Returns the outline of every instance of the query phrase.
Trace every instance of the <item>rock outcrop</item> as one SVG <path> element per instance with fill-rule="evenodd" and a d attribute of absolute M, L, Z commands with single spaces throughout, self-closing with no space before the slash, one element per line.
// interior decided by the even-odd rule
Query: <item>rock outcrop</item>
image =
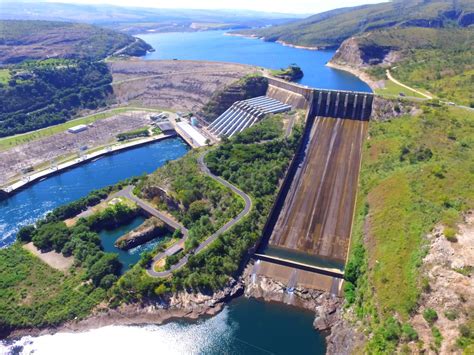
<path fill-rule="evenodd" d="M 259 96 L 265 95 L 268 87 L 268 80 L 262 76 L 247 76 L 236 82 L 227 86 L 222 90 L 215 93 L 204 107 L 199 114 L 199 116 L 203 117 L 206 121 L 211 122 L 225 111 L 236 101 L 244 100 Z"/>
<path fill-rule="evenodd" d="M 142 224 L 137 228 L 133 230 L 121 237 L 116 240 L 115 245 L 118 248 L 124 250 L 128 250 L 137 246 L 145 243 L 153 239 L 161 236 L 168 231 L 167 227 L 162 221 L 155 217 L 151 217 Z"/>
<path fill-rule="evenodd" d="M 397 50 L 397 49 L 390 46 L 377 45 L 373 44 L 367 45 L 361 45 L 360 40 L 361 37 L 351 37 L 342 43 L 331 60 L 331 63 L 358 68 L 367 67 L 372 65 L 385 64 L 389 65 L 399 60 L 401 55 Z"/>
<path fill-rule="evenodd" d="M 377 121 L 386 121 L 395 118 L 403 116 L 408 114 L 414 116 L 422 112 L 415 103 L 406 100 L 400 99 L 388 99 L 376 96 L 373 103 L 371 119 Z"/>
<path fill-rule="evenodd" d="M 411 318 L 410 322 L 418 334 L 420 341 L 420 348 L 412 343 L 412 351 L 429 353 L 433 349 L 442 354 L 461 354 L 462 352 L 456 344 L 457 340 L 460 336 L 460 327 L 472 321 L 472 311 L 474 307 L 474 277 L 473 273 L 474 267 L 474 213 L 471 211 L 465 215 L 465 222 L 458 225 L 459 229 L 455 236 L 450 235 L 448 240 L 448 232 L 441 226 L 436 227 L 427 237 L 429 244 L 429 250 L 423 261 L 423 265 L 421 269 L 423 282 L 423 293 L 420 298 L 418 309 Z M 437 312 L 437 318 L 433 325 L 427 323 L 422 313 L 427 309 L 431 309 Z M 432 330 L 433 326 L 439 329 L 442 338 L 437 349 Z"/>
<path fill-rule="evenodd" d="M 362 348 L 366 340 L 367 340 L 363 333 L 357 331 L 357 327 L 346 319 L 345 318 L 342 309 L 338 309 L 335 315 L 336 321 L 332 324 L 331 333 L 327 336 L 326 341 L 327 346 L 326 350 L 326 354 L 331 355 L 362 353 Z M 359 348 L 360 352 L 357 351 Z"/>

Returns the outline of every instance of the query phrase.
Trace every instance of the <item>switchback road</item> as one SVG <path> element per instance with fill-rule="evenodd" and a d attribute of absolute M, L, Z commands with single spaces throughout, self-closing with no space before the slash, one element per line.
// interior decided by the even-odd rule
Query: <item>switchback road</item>
<path fill-rule="evenodd" d="M 173 271 L 177 270 L 186 265 L 189 256 L 187 254 L 182 258 L 168 270 L 160 272 L 155 271 L 153 267 L 156 262 L 166 257 L 177 253 L 184 249 L 185 242 L 188 237 L 188 230 L 183 226 L 177 222 L 134 195 L 132 186 L 127 186 L 126 188 L 116 193 L 114 196 L 123 196 L 133 201 L 144 210 L 150 214 L 160 219 L 174 229 L 180 229 L 184 237 L 163 252 L 156 255 L 153 259 L 149 268 L 147 268 L 147 273 L 151 276 L 161 278 L 170 276 Z M 202 172 L 230 189 L 244 200 L 245 206 L 243 210 L 234 218 L 229 221 L 214 233 L 208 237 L 195 249 L 194 254 L 198 254 L 214 241 L 222 234 L 226 232 L 246 216 L 250 211 L 252 206 L 252 202 L 250 197 L 238 188 L 225 180 L 215 175 L 209 170 L 204 161 L 204 158 L 207 152 L 203 152 L 198 158 L 198 164 Z"/>

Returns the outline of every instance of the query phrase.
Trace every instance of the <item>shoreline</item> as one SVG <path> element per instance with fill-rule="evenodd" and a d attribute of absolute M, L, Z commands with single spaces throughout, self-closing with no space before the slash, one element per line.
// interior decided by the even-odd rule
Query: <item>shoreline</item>
<path fill-rule="evenodd" d="M 251 34 L 247 35 L 236 33 L 227 32 L 223 34 L 229 36 L 241 37 L 251 39 L 255 39 L 260 40 L 271 43 L 275 43 L 279 44 L 283 46 L 295 48 L 300 49 L 315 51 L 321 50 L 325 50 L 328 48 L 317 47 L 305 46 L 292 44 L 281 40 L 273 41 L 268 41 L 263 37 L 259 37 L 259 36 Z"/>
<path fill-rule="evenodd" d="M 173 295 L 160 303 L 156 301 L 121 305 L 118 309 L 105 308 L 96 308 L 89 317 L 79 320 L 71 320 L 60 325 L 43 328 L 30 328 L 16 329 L 2 336 L 2 341 L 15 341 L 27 336 L 35 337 L 60 333 L 81 333 L 108 326 L 133 326 L 164 325 L 178 320 L 193 321 L 213 317 L 222 311 L 231 301 L 240 297 L 251 298 L 265 302 L 281 304 L 305 310 L 314 314 L 313 330 L 321 333 L 324 338 L 328 340 L 332 334 L 330 330 L 340 322 L 342 299 L 331 295 L 327 292 L 303 288 L 299 287 L 295 288 L 295 302 L 286 302 L 286 286 L 280 282 L 264 277 L 258 277 L 257 281 L 252 280 L 253 264 L 249 263 L 245 269 L 242 276 L 237 280 L 232 279 L 226 287 L 212 295 L 194 294 L 183 292 Z"/>
<path fill-rule="evenodd" d="M 380 85 L 375 81 L 366 73 L 359 69 L 346 65 L 339 64 L 335 63 L 330 60 L 330 61 L 326 63 L 327 67 L 347 72 L 355 76 L 367 84 L 375 94 L 375 90 L 380 88 Z"/>
<path fill-rule="evenodd" d="M 117 147 L 112 147 L 109 149 L 105 148 L 87 155 L 81 159 L 81 158 L 74 159 L 58 165 L 56 168 L 51 168 L 45 169 L 31 175 L 28 180 L 20 180 L 4 187 L 0 188 L 0 192 L 5 193 L 5 198 L 8 198 L 27 187 L 42 179 L 52 176 L 76 167 L 85 163 L 87 163 L 104 156 L 109 155 L 151 143 L 152 143 L 179 136 L 176 132 L 172 134 L 161 134 L 157 136 L 143 139 L 123 144 Z"/>
<path fill-rule="evenodd" d="M 274 42 L 277 43 L 283 46 L 299 49 L 309 50 L 313 51 L 326 50 L 323 48 L 319 47 L 305 46 L 292 44 L 281 40 L 278 40 Z"/>

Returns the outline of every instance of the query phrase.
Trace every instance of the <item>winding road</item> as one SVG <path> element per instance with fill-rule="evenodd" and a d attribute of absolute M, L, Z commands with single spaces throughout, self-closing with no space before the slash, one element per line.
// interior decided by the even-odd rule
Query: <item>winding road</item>
<path fill-rule="evenodd" d="M 402 83 L 394 78 L 393 77 L 391 74 L 389 69 L 386 70 L 386 75 L 388 79 L 398 85 L 416 93 L 424 97 L 425 98 L 430 100 L 433 99 L 433 96 L 429 95 L 418 90 Z"/>
<path fill-rule="evenodd" d="M 137 205 L 150 214 L 160 219 L 174 229 L 180 229 L 184 237 L 161 253 L 157 254 L 152 260 L 150 267 L 146 269 L 149 276 L 160 278 L 167 277 L 171 275 L 173 271 L 177 270 L 187 264 L 189 255 L 186 255 L 182 258 L 168 270 L 160 272 L 155 271 L 153 267 L 155 263 L 165 257 L 173 255 L 184 249 L 185 242 L 188 237 L 188 230 L 182 225 L 153 207 L 133 194 L 133 186 L 128 186 L 112 196 L 117 197 L 122 196 L 134 201 Z M 197 159 L 200 168 L 202 172 L 223 185 L 229 188 L 243 199 L 245 203 L 245 207 L 237 216 L 226 223 L 214 233 L 205 239 L 195 250 L 193 254 L 198 254 L 210 244 L 216 240 L 220 235 L 226 232 L 236 224 L 251 211 L 252 202 L 250 197 L 238 188 L 225 180 L 215 175 L 209 170 L 204 161 L 204 158 L 207 152 L 203 152 Z"/>
<path fill-rule="evenodd" d="M 391 75 L 390 70 L 386 69 L 386 75 L 389 80 L 396 84 L 421 95 L 424 98 L 418 98 L 412 97 L 409 99 L 417 101 L 425 100 L 429 100 L 433 99 L 433 96 L 429 95 L 402 83 L 396 79 Z M 471 112 L 474 111 L 474 108 L 463 105 L 461 105 L 451 102 L 440 100 L 441 103 L 445 104 L 459 108 L 471 111 Z M 393 69 L 396 67 L 392 68 Z"/>

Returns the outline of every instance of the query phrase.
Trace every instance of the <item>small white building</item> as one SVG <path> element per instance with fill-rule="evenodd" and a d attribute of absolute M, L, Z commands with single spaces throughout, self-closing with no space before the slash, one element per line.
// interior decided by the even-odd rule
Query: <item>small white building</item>
<path fill-rule="evenodd" d="M 82 124 L 80 125 L 79 125 L 69 128 L 68 131 L 70 133 L 76 134 L 80 132 L 84 131 L 88 129 L 87 125 L 83 124 Z"/>

